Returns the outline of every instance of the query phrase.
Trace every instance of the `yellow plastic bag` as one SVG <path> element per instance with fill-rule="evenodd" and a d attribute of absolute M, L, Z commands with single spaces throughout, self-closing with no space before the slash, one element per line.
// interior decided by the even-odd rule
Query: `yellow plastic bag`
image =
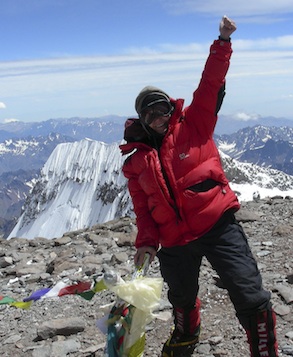
<path fill-rule="evenodd" d="M 146 326 L 154 317 L 152 313 L 154 309 L 158 307 L 161 295 L 163 284 L 163 278 L 154 278 L 142 276 L 133 280 L 125 282 L 123 279 L 119 278 L 117 284 L 109 286 L 109 289 L 115 293 L 119 298 L 129 304 L 130 314 L 127 320 L 131 321 L 128 326 L 124 325 L 125 331 L 123 346 L 123 357 L 142 357 L 145 343 L 145 332 Z"/>
<path fill-rule="evenodd" d="M 158 306 L 160 300 L 163 284 L 163 278 L 143 277 L 139 277 L 139 278 L 126 282 L 121 279 L 118 285 L 110 286 L 110 290 L 112 291 L 122 299 L 130 304 L 143 311 L 150 313 Z"/>

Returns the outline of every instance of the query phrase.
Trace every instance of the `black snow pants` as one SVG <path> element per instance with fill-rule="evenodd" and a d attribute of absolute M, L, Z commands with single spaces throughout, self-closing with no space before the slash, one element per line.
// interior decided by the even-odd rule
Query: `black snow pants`
<path fill-rule="evenodd" d="M 270 298 L 270 293 L 262 287 L 262 278 L 242 227 L 237 221 L 233 213 L 228 211 L 209 232 L 202 237 L 186 245 L 167 248 L 161 248 L 158 252 L 158 257 L 160 261 L 161 273 L 169 288 L 168 297 L 174 309 L 176 323 L 176 309 L 183 309 L 190 315 L 189 324 L 193 317 L 199 321 L 199 307 L 198 298 L 199 284 L 198 279 L 203 256 L 205 256 L 219 276 L 230 297 L 235 309 L 239 321 L 246 331 L 251 348 L 255 350 L 252 356 L 277 356 L 277 345 L 275 335 L 275 317 L 271 307 Z M 263 321 L 257 316 L 263 316 L 267 329 L 267 336 L 266 349 L 272 351 L 267 354 L 261 354 L 261 331 L 257 321 Z"/>
<path fill-rule="evenodd" d="M 199 289 L 198 280 L 200 268 L 203 256 L 205 256 L 219 276 L 224 286 L 228 291 L 231 300 L 235 308 L 238 317 L 251 315 L 251 312 L 266 307 L 270 299 L 270 293 L 262 288 L 262 279 L 255 260 L 252 254 L 245 234 L 241 225 L 237 222 L 233 213 L 227 212 L 219 221 L 208 234 L 186 245 L 160 249 L 158 256 L 160 263 L 162 276 L 169 286 L 169 299 L 173 306 L 184 308 L 193 308 Z"/>

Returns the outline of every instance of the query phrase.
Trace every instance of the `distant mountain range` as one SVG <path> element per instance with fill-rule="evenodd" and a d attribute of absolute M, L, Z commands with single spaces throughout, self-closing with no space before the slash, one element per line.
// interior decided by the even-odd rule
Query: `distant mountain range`
<path fill-rule="evenodd" d="M 248 118 L 245 114 L 239 114 L 237 115 L 229 115 L 231 116 L 224 115 L 220 115 L 216 126 L 215 133 L 218 135 L 228 134 L 232 134 L 238 131 L 238 130 L 250 127 L 262 126 L 267 127 L 293 127 L 293 116 L 291 120 L 286 118 L 266 117 L 256 116 Z"/>
<path fill-rule="evenodd" d="M 0 125 L 0 235 L 7 237 L 21 215 L 22 207 L 40 174 L 40 170 L 45 164 L 56 146 L 63 143 L 72 143 L 87 138 L 106 143 L 117 143 L 122 140 L 124 127 L 125 117 L 113 116 L 98 118 L 83 118 L 57 119 L 33 123 L 13 122 Z M 220 117 L 217 126 L 215 139 L 219 148 L 222 152 L 239 161 L 256 164 L 262 167 L 276 169 L 293 176 L 293 166 L 292 162 L 293 154 L 293 121 L 284 119 L 260 118 L 249 123 L 265 122 L 273 126 L 254 126 L 239 128 L 244 123 L 232 117 Z M 238 127 L 238 131 L 231 134 L 227 133 L 233 127 Z M 226 134 L 220 134 L 223 130 L 222 125 L 226 127 Z M 284 123 L 288 126 L 278 126 Z"/>
<path fill-rule="evenodd" d="M 8 139 L 17 138 L 46 136 L 52 133 L 58 133 L 72 138 L 77 141 L 87 137 L 98 141 L 102 141 L 107 143 L 119 141 L 123 138 L 124 123 L 127 118 L 120 116 L 111 115 L 107 116 L 94 118 L 82 118 L 76 117 L 70 118 L 52 119 L 40 122 L 24 122 L 16 121 L 4 123 L 0 123 L 0 143 Z M 241 129 L 248 127 L 261 126 L 269 127 L 273 126 L 278 127 L 289 127 L 293 128 L 293 119 L 269 117 L 262 117 L 258 116 L 248 120 L 240 120 L 239 116 L 234 116 L 220 115 L 217 124 L 215 132 L 217 135 L 230 134 L 234 133 Z"/>
<path fill-rule="evenodd" d="M 57 133 L 50 133 L 44 136 L 39 135 L 37 136 L 14 137 L 0 141 L 0 175 L 9 172 L 14 172 L 20 170 L 31 171 L 29 170 L 39 171 L 46 161 L 56 146 L 61 143 L 75 141 L 72 137 Z"/>
<path fill-rule="evenodd" d="M 106 144 L 88 139 L 78 142 L 61 144 L 57 146 L 42 169 L 41 174 L 24 206 L 24 211 L 9 237 L 22 237 L 30 239 L 37 237 L 53 238 L 60 237 L 66 232 L 82 229 L 107 221 L 126 216 L 133 216 L 131 200 L 127 188 L 127 182 L 121 171 L 121 167 L 124 160 L 119 149 L 118 143 Z M 260 192 L 264 189 L 271 191 L 276 188 L 280 191 L 289 191 L 293 194 L 293 177 L 284 173 L 250 164 L 244 164 L 223 154 L 222 159 L 225 170 L 231 181 L 231 185 L 241 199 L 244 192 L 248 190 L 252 201 L 256 189 Z"/>
<path fill-rule="evenodd" d="M 235 133 L 229 135 L 225 134 L 220 136 L 215 135 L 216 142 L 219 149 L 228 155 L 242 162 L 252 163 L 264 167 L 273 168 L 287 173 L 288 174 L 293 175 L 293 127 L 278 127 L 274 126 L 270 127 L 258 126 L 253 127 L 249 127 L 239 130 Z"/>
<path fill-rule="evenodd" d="M 93 118 L 79 118 L 59 119 L 55 119 L 39 122 L 20 122 L 0 123 L 0 142 L 12 139 L 32 137 L 47 137 L 48 135 L 57 134 L 63 135 L 65 137 L 71 138 L 71 141 L 77 141 L 88 138 L 109 143 L 122 140 L 125 117 L 113 116 L 105 116 L 107 117 Z"/>

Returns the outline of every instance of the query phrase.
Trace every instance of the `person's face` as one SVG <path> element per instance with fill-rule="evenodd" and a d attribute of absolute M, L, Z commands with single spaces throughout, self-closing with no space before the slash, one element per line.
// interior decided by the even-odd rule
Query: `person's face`
<path fill-rule="evenodd" d="M 163 135 L 167 132 L 168 128 L 169 121 L 172 114 L 172 110 L 173 110 L 172 106 L 167 103 L 161 103 L 153 106 L 149 108 L 149 109 L 145 114 L 144 119 L 145 123 L 155 131 L 160 134 Z"/>
<path fill-rule="evenodd" d="M 171 116 L 171 114 L 167 115 L 163 115 L 155 118 L 149 126 L 158 133 L 163 135 L 167 132 L 168 128 L 169 121 Z"/>

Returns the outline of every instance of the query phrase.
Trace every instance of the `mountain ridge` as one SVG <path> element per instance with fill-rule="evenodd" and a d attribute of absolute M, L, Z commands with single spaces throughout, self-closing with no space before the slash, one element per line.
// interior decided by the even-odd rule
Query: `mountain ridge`
<path fill-rule="evenodd" d="M 79 229 L 116 218 L 120 218 L 121 215 L 130 213 L 130 200 L 127 192 L 126 181 L 121 170 L 122 163 L 124 159 L 119 152 L 118 144 L 107 144 L 87 139 L 78 142 L 61 144 L 57 146 L 42 169 L 40 177 L 33 188 L 29 199 L 25 204 L 23 213 L 10 235 L 15 236 L 22 235 L 32 239 L 37 235 L 42 235 L 48 238 L 62 235 L 64 231 Z"/>
<path fill-rule="evenodd" d="M 79 142 L 59 144 L 50 156 L 43 168 L 39 179 L 36 183 L 24 207 L 24 212 L 8 238 L 21 237 L 33 239 L 37 236 L 42 236 L 46 238 L 60 237 L 67 231 L 76 230 L 124 216 L 133 216 L 132 204 L 127 187 L 127 181 L 123 175 L 121 168 L 125 158 L 121 155 L 118 143 L 107 144 L 89 139 L 85 139 Z M 279 194 L 283 192 L 285 196 L 293 193 L 293 177 L 281 172 L 243 163 L 222 154 L 223 166 L 234 190 L 233 185 L 241 200 L 248 197 L 252 200 L 254 192 L 265 190 Z"/>
<path fill-rule="evenodd" d="M 107 116 L 99 118 L 79 118 L 59 119 L 36 123 L 25 123 L 19 122 L 0 124 L 0 138 L 5 131 L 5 140 L 0 141 L 0 202 L 6 213 L 0 212 L 0 235 L 7 237 L 22 213 L 22 208 L 28 195 L 31 190 L 40 171 L 57 145 L 63 143 L 80 141 L 87 138 L 108 144 L 122 142 L 125 118 L 117 116 Z M 293 150 L 292 146 L 293 138 L 293 127 L 280 127 L 276 126 L 266 127 L 258 125 L 252 127 L 245 127 L 232 134 L 215 135 L 215 140 L 219 149 L 224 153 L 240 161 L 279 170 L 291 175 L 293 174 Z M 250 179 L 251 190 L 259 190 L 253 184 Z M 223 120 L 220 116 L 216 129 Z M 19 174 L 20 170 L 24 170 L 27 174 Z M 30 134 L 22 138 L 21 134 Z M 61 130 L 55 133 L 51 130 Z M 293 121 L 287 120 L 287 122 L 293 123 Z M 38 135 L 42 133 L 47 135 Z"/>
<path fill-rule="evenodd" d="M 107 141 L 100 138 L 100 130 L 111 124 L 110 130 L 107 130 L 112 141 L 119 141 L 123 136 L 124 123 L 128 116 L 108 115 L 99 117 L 82 117 L 60 118 L 50 119 L 38 122 L 31 122 L 13 121 L 4 123 L 0 123 L 0 142 L 6 139 L 17 137 L 47 135 L 53 132 L 58 132 L 64 135 L 70 136 L 77 140 L 87 137 L 100 141 Z M 258 125 L 271 127 L 272 126 L 278 127 L 285 126 L 293 128 L 293 119 L 274 117 L 268 117 L 256 116 L 244 120 L 240 120 L 238 115 L 222 115 L 220 113 L 215 130 L 216 135 L 232 134 L 243 128 L 258 126 Z M 108 137 L 103 129 L 104 137 Z M 132 116 L 137 118 L 137 113 Z M 79 130 L 82 126 L 84 130 Z"/>
<path fill-rule="evenodd" d="M 252 127 L 248 127 L 238 130 L 237 132 L 230 135 L 215 135 L 215 140 L 219 149 L 228 155 L 242 162 L 247 162 L 259 165 L 260 166 L 274 168 L 287 173 L 288 174 L 293 175 L 293 128 L 287 127 L 267 127 L 259 125 Z"/>

